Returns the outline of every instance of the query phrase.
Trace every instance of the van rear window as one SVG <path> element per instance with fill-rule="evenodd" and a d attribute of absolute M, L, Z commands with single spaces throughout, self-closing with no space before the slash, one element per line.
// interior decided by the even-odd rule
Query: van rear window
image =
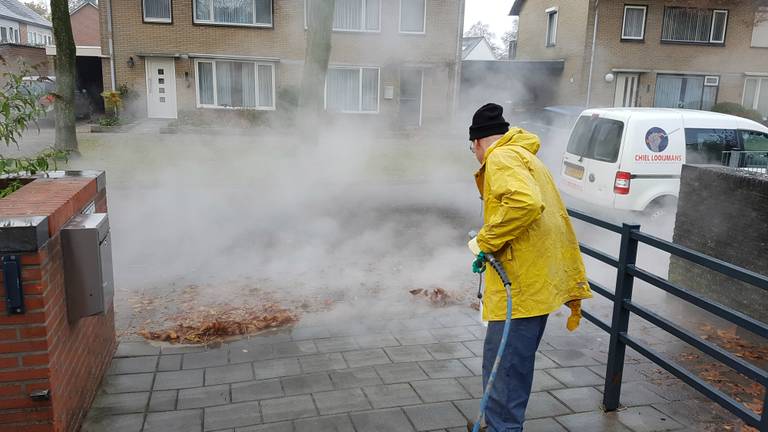
<path fill-rule="evenodd" d="M 602 118 L 587 116 L 583 116 L 578 119 L 570 138 L 567 149 L 568 153 L 590 159 L 607 162 L 615 162 L 618 158 L 623 131 L 624 123 L 620 121 Z"/>

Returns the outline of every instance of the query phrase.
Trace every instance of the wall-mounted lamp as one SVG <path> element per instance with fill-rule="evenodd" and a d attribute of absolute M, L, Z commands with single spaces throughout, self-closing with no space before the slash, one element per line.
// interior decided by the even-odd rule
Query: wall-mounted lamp
<path fill-rule="evenodd" d="M 129 68 L 133 68 L 135 66 L 135 62 L 133 57 L 132 56 L 128 58 L 127 65 Z"/>
<path fill-rule="evenodd" d="M 607 73 L 604 78 L 606 82 L 611 83 L 614 81 L 615 77 L 612 73 Z"/>
<path fill-rule="evenodd" d="M 185 71 L 184 74 L 184 78 L 186 85 L 187 89 L 191 87 L 190 78 L 190 73 L 187 71 Z"/>

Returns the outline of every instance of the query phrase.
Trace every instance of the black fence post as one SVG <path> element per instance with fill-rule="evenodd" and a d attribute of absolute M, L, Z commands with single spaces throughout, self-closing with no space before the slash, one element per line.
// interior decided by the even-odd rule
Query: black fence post
<path fill-rule="evenodd" d="M 631 232 L 641 229 L 639 225 L 623 224 L 621 234 L 620 250 L 615 289 L 615 297 L 610 336 L 608 359 L 605 378 L 603 408 L 607 411 L 616 410 L 619 406 L 626 345 L 619 339 L 619 335 L 628 331 L 630 312 L 624 305 L 624 300 L 631 300 L 633 287 L 634 277 L 627 273 L 627 266 L 636 264 L 638 241 L 631 238 Z"/>

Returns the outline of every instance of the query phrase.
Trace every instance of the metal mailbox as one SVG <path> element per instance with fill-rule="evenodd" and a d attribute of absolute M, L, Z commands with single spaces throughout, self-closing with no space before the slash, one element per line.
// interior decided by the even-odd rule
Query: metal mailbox
<path fill-rule="evenodd" d="M 113 302 L 114 284 L 112 261 L 111 241 L 108 217 L 105 213 L 75 215 L 62 229 L 61 235 L 68 317 L 69 322 L 74 322 L 84 317 L 105 313 Z"/>

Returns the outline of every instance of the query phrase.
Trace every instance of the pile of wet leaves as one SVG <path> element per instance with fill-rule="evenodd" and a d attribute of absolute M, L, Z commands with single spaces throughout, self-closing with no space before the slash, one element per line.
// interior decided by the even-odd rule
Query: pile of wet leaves
<path fill-rule="evenodd" d="M 240 299 L 237 304 L 219 301 L 206 295 L 212 291 L 209 287 L 202 287 L 195 285 L 189 285 L 169 295 L 159 296 L 144 293 L 129 298 L 133 311 L 132 315 L 135 321 L 128 332 L 137 334 L 149 340 L 183 344 L 209 344 L 239 337 L 290 326 L 296 323 L 304 313 L 327 310 L 333 307 L 334 301 L 326 297 L 316 297 L 294 298 L 290 301 L 280 298 L 273 293 L 258 289 L 245 289 L 236 297 Z"/>
<path fill-rule="evenodd" d="M 447 306 L 462 303 L 461 299 L 457 295 L 453 294 L 442 288 L 436 287 L 438 288 L 432 288 L 426 289 L 420 288 L 409 290 L 409 293 L 416 298 L 425 300 L 435 306 Z"/>
<path fill-rule="evenodd" d="M 703 379 L 711 384 L 760 416 L 765 408 L 763 404 L 766 389 L 760 384 L 751 380 L 745 376 L 718 362 L 714 362 L 711 358 L 701 354 L 692 352 L 685 352 L 678 355 L 678 360 Z M 701 338 L 715 344 L 741 358 L 762 368 L 768 367 L 768 345 L 750 341 L 738 335 L 736 327 L 732 327 L 728 329 L 718 329 L 709 325 L 700 326 Z M 730 431 L 757 432 L 757 429 L 741 424 L 723 425 L 723 430 Z"/>
<path fill-rule="evenodd" d="M 174 343 L 197 344 L 206 344 L 231 337 L 253 334 L 294 324 L 298 319 L 298 313 L 274 304 L 269 304 L 261 307 L 249 306 L 216 305 L 209 307 L 202 307 L 175 317 L 176 324 L 169 328 L 158 330 L 143 329 L 138 333 L 147 339 Z"/>

